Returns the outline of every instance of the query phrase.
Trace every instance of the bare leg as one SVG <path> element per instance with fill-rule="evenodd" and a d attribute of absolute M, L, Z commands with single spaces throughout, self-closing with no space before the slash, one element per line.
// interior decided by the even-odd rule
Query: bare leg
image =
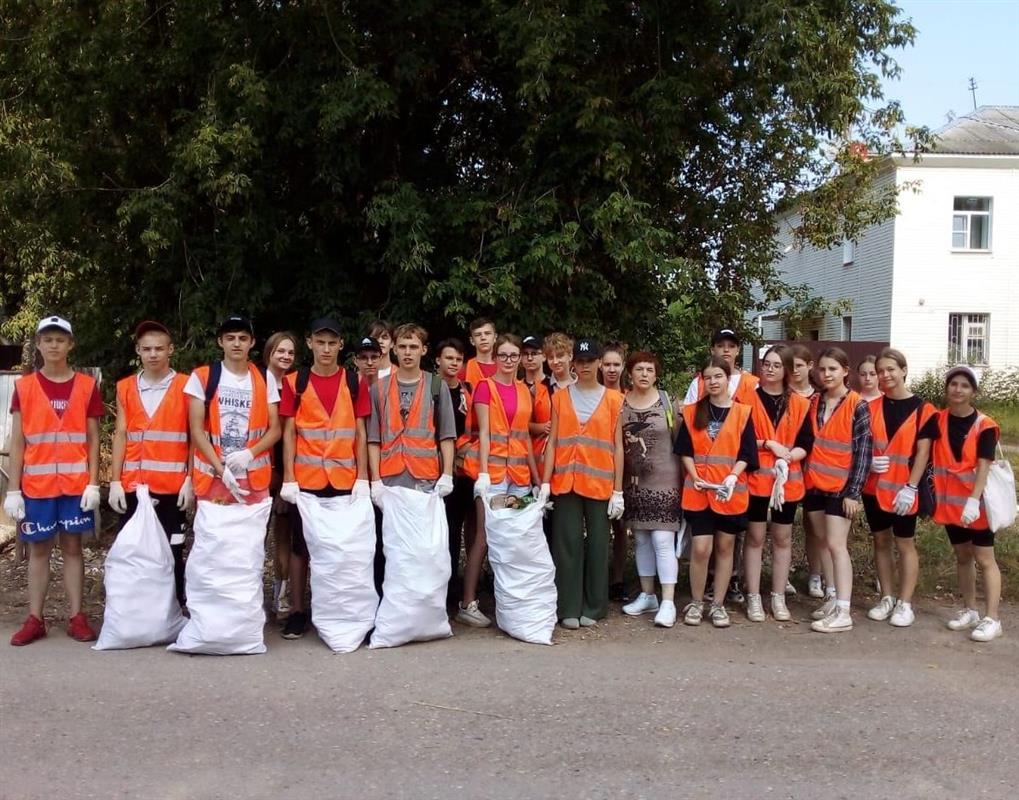
<path fill-rule="evenodd" d="M 896 538 L 895 543 L 899 557 L 899 599 L 905 603 L 911 603 L 918 579 L 919 571 L 919 557 L 915 544 L 915 538 Z"/>
<path fill-rule="evenodd" d="M 848 550 L 848 537 L 851 526 L 851 520 L 843 517 L 826 514 L 825 526 L 827 546 L 832 558 L 837 599 L 846 602 L 851 601 L 853 580 L 852 562 Z"/>
<path fill-rule="evenodd" d="M 890 529 L 872 532 L 875 565 L 880 585 L 881 595 L 895 597 L 894 566 L 892 548 L 892 533 Z M 899 596 L 907 602 L 907 598 Z"/>
<path fill-rule="evenodd" d="M 487 541 L 484 523 L 484 511 L 482 498 L 475 498 L 476 522 L 474 528 L 474 534 L 468 551 L 464 574 L 463 599 L 462 601 L 464 608 L 476 599 L 477 589 L 481 574 L 483 561 L 487 552 Z"/>
<path fill-rule="evenodd" d="M 976 580 L 975 573 L 974 548 L 971 542 L 954 545 L 957 564 L 957 575 L 960 595 L 962 595 L 965 608 L 970 609 L 976 609 Z"/>
<path fill-rule="evenodd" d="M 43 620 L 44 607 L 50 576 L 50 556 L 57 537 L 45 541 L 28 543 L 29 554 L 28 577 L 29 609 L 31 614 Z"/>
<path fill-rule="evenodd" d="M 714 536 L 715 562 L 714 589 L 714 603 L 722 606 L 732 573 L 734 552 L 736 540 L 735 535 L 717 531 Z"/>
<path fill-rule="evenodd" d="M 84 571 L 81 536 L 72 534 L 60 533 L 59 538 L 63 561 L 63 582 L 68 603 L 70 616 L 74 616 L 82 611 Z"/>
<path fill-rule="evenodd" d="M 774 594 L 784 595 L 790 572 L 792 555 L 792 525 L 771 523 L 771 532 L 773 552 L 772 561 L 772 590 Z"/>
<path fill-rule="evenodd" d="M 708 563 L 712 553 L 714 536 L 709 535 L 693 536 L 691 548 L 690 569 L 691 597 L 694 602 L 699 603 L 703 602 L 703 597 L 707 579 Z"/>
<path fill-rule="evenodd" d="M 819 550 L 821 567 L 821 574 L 823 575 L 826 587 L 831 587 L 835 585 L 834 568 L 827 542 L 826 515 L 823 511 L 810 511 L 809 518 L 815 539 L 821 549 Z"/>
<path fill-rule="evenodd" d="M 979 565 L 982 576 L 986 603 L 986 616 L 994 619 L 998 619 L 1001 588 L 1001 577 L 999 568 L 995 558 L 993 547 L 973 546 L 975 562 Z"/>
<path fill-rule="evenodd" d="M 762 567 L 763 549 L 765 543 L 767 522 L 749 522 L 744 543 L 744 576 L 748 594 L 759 594 Z M 782 589 L 784 592 L 784 583 Z"/>
<path fill-rule="evenodd" d="M 814 519 L 814 514 L 803 512 L 803 523 L 805 531 L 805 548 L 809 575 L 823 575 L 822 554 L 824 549 L 821 537 L 818 533 Z"/>

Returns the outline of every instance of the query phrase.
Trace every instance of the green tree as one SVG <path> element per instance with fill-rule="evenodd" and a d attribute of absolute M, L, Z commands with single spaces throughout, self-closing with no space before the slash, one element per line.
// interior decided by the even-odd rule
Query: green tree
<path fill-rule="evenodd" d="M 758 285 L 766 303 L 789 292 L 774 273 L 773 210 L 795 196 L 805 210 L 800 236 L 814 244 L 834 243 L 893 212 L 894 196 L 862 192 L 903 118 L 898 106 L 883 104 L 879 79 L 898 70 L 890 53 L 911 43 L 915 31 L 886 0 L 698 0 L 692 3 L 523 0 L 289 2 L 116 0 L 10 1 L 0 9 L 0 273 L 5 334 L 23 338 L 39 314 L 60 309 L 79 327 L 80 358 L 122 371 L 132 355 L 125 335 L 139 319 L 155 315 L 179 330 L 186 361 L 208 356 L 213 322 L 228 309 L 251 312 L 261 331 L 294 326 L 327 309 L 344 317 L 353 332 L 372 315 L 423 322 L 436 335 L 459 330 L 472 315 L 493 315 L 507 328 L 612 336 L 657 347 L 672 366 L 688 364 L 712 326 L 741 321 Z"/>

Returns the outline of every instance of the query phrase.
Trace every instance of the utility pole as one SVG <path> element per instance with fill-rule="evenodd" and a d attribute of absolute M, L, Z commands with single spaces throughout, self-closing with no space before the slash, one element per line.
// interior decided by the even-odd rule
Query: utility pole
<path fill-rule="evenodd" d="M 977 108 L 976 93 L 977 85 L 974 77 L 970 77 L 969 80 L 969 87 L 968 87 L 971 92 L 973 101 L 973 109 L 976 110 Z"/>

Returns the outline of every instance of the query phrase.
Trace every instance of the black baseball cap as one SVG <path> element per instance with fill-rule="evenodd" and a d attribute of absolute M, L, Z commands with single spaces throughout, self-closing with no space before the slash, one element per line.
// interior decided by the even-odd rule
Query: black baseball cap
<path fill-rule="evenodd" d="M 374 337 L 366 336 L 360 339 L 357 343 L 354 352 L 359 354 L 363 352 L 370 351 L 375 352 L 381 355 L 382 351 L 380 344 Z"/>
<path fill-rule="evenodd" d="M 543 338 L 532 334 L 531 335 L 527 335 L 522 338 L 522 349 L 526 349 L 541 350 L 543 345 Z"/>
<path fill-rule="evenodd" d="M 730 340 L 740 346 L 742 343 L 741 337 L 732 328 L 721 328 L 713 333 L 711 340 L 711 345 L 714 346 L 725 340 Z"/>
<path fill-rule="evenodd" d="M 145 334 L 151 332 L 158 332 L 173 338 L 168 328 L 160 322 L 153 320 L 144 320 L 137 325 L 133 335 L 136 340 Z"/>
<path fill-rule="evenodd" d="M 220 324 L 217 330 L 217 336 L 230 332 L 245 332 L 254 337 L 255 335 L 253 324 L 249 318 L 238 314 L 232 314 L 224 319 Z"/>
<path fill-rule="evenodd" d="M 341 326 L 332 317 L 324 317 L 316 319 L 312 322 L 309 328 L 309 333 L 314 334 L 323 331 L 328 331 L 335 334 L 342 339 L 342 333 Z"/>
<path fill-rule="evenodd" d="M 599 341 L 589 338 L 581 338 L 575 342 L 573 352 L 573 360 L 596 360 L 602 358 L 602 347 Z"/>

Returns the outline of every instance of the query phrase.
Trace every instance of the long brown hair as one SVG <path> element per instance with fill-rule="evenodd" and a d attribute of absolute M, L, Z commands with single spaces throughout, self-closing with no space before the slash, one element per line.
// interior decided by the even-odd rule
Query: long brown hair
<path fill-rule="evenodd" d="M 697 401 L 694 419 L 694 427 L 698 430 L 704 430 L 708 427 L 709 413 L 708 406 L 710 402 L 710 398 L 706 392 L 706 382 L 705 384 L 705 395 Z M 728 362 L 719 356 L 711 356 L 701 369 L 700 374 L 702 382 L 704 382 L 704 373 L 707 369 L 716 367 L 722 369 L 727 377 L 731 376 L 732 370 Z"/>
<path fill-rule="evenodd" d="M 288 339 L 292 341 L 295 351 L 294 356 L 296 365 L 298 353 L 298 347 L 300 340 L 294 333 L 285 330 L 276 332 L 269 336 L 265 343 L 262 356 L 263 362 L 267 369 L 271 367 L 271 357 L 281 342 Z"/>
<path fill-rule="evenodd" d="M 770 354 L 775 354 L 780 358 L 783 368 L 783 391 L 777 404 L 776 420 L 781 419 L 788 407 L 789 397 L 792 390 L 791 385 L 794 357 L 793 348 L 783 344 L 776 344 L 769 348 L 761 358 L 761 363 Z"/>
<path fill-rule="evenodd" d="M 849 357 L 845 351 L 838 347 L 829 347 L 820 354 L 817 360 L 818 365 L 821 359 L 826 358 L 834 360 L 846 369 L 847 373 L 851 371 L 850 361 Z M 849 375 L 847 374 L 843 382 L 847 387 L 849 384 Z"/>

